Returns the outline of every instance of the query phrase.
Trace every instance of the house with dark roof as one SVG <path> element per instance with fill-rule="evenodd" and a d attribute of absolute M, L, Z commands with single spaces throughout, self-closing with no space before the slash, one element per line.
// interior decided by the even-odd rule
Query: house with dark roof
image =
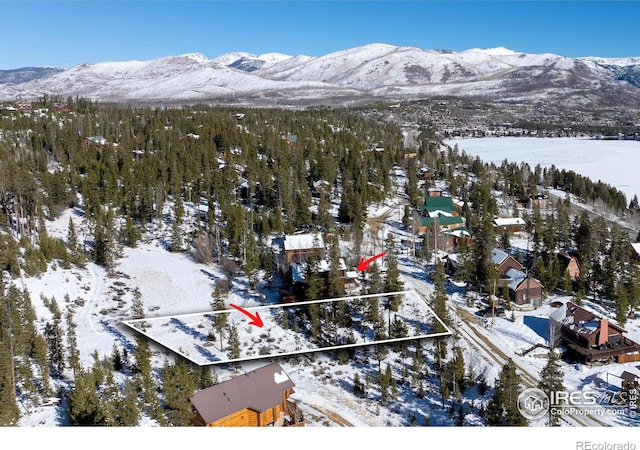
<path fill-rule="evenodd" d="M 638 375 L 632 373 L 627 371 L 623 371 L 620 377 L 622 381 L 622 388 L 628 390 L 633 389 L 637 389 L 639 384 L 640 378 Z"/>
<path fill-rule="evenodd" d="M 543 296 L 543 286 L 541 282 L 529 274 L 517 269 L 511 268 L 505 273 L 506 286 L 509 290 L 510 298 L 518 305 L 522 305 L 529 304 L 535 307 L 540 306 Z"/>
<path fill-rule="evenodd" d="M 493 263 L 496 268 L 497 273 L 498 277 L 503 278 L 509 269 L 516 269 L 520 271 L 524 271 L 524 268 L 520 262 L 506 252 L 500 249 L 494 248 L 491 252 L 491 258 Z"/>
<path fill-rule="evenodd" d="M 289 398 L 293 391 L 294 384 L 288 375 L 278 363 L 272 363 L 197 392 L 189 399 L 193 407 L 194 415 L 192 422 L 195 426 L 226 427 L 304 426 L 304 418 L 301 412 Z"/>
<path fill-rule="evenodd" d="M 510 298 L 518 305 L 531 305 L 535 307 L 540 306 L 543 296 L 543 292 L 544 288 L 541 282 L 526 272 L 522 264 L 510 255 L 502 250 L 494 248 L 491 253 L 491 259 L 497 272 L 498 278 L 498 286 L 502 289 L 508 289 Z"/>
<path fill-rule="evenodd" d="M 571 356 L 586 363 L 594 363 L 625 362 L 640 361 L 640 345 L 625 336 L 626 330 L 606 318 L 601 317 L 586 309 L 571 302 L 567 302 L 551 314 L 549 319 L 559 326 L 561 341 L 566 345 Z"/>

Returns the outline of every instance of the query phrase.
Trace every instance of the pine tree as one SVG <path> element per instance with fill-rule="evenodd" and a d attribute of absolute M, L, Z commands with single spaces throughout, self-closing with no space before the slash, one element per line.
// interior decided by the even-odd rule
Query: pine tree
<path fill-rule="evenodd" d="M 0 307 L 0 338 L 0 426 L 17 426 L 21 416 L 17 401 L 14 380 L 13 362 L 12 360 L 13 356 L 11 353 L 8 333 L 8 321 L 6 317 L 2 312 L 6 312 L 5 308 Z"/>
<path fill-rule="evenodd" d="M 240 357 L 240 345 L 241 345 L 239 337 L 237 328 L 234 324 L 228 327 L 228 357 L 230 360 L 239 359 Z"/>
<path fill-rule="evenodd" d="M 503 367 L 495 384 L 494 393 L 487 406 L 487 425 L 510 426 L 526 426 L 528 422 L 526 418 L 520 414 L 517 405 L 518 397 L 522 390 L 520 378 L 516 371 L 516 367 L 511 358 Z"/>
<path fill-rule="evenodd" d="M 116 409 L 117 414 L 116 419 L 118 425 L 126 427 L 132 427 L 138 425 L 140 415 L 138 407 L 138 393 L 133 382 L 127 379 L 124 383 L 122 396 L 118 399 Z"/>
<path fill-rule="evenodd" d="M 44 336 L 47 342 L 49 353 L 49 362 L 52 375 L 58 378 L 62 378 L 65 366 L 63 334 L 61 323 L 61 314 L 56 302 L 55 298 L 52 298 L 50 305 L 53 315 L 53 321 L 45 324 Z"/>
<path fill-rule="evenodd" d="M 448 297 L 446 291 L 444 267 L 440 261 L 438 260 L 435 267 L 435 272 L 433 277 L 434 285 L 434 289 L 430 298 L 430 306 L 436 316 L 448 326 L 451 325 L 451 320 L 447 305 Z M 431 322 L 431 326 L 434 333 L 442 333 L 447 331 L 437 318 L 433 317 Z"/>
<path fill-rule="evenodd" d="M 144 306 L 141 292 L 138 286 L 135 286 L 132 292 L 132 304 L 131 308 L 132 314 L 131 318 L 136 320 L 144 318 Z"/>
<path fill-rule="evenodd" d="M 183 249 L 182 235 L 182 231 L 178 220 L 174 220 L 172 226 L 171 237 L 169 245 L 169 251 L 174 253 L 181 252 Z"/>
<path fill-rule="evenodd" d="M 402 220 L 402 224 L 405 229 L 409 229 L 408 228 L 411 223 L 411 210 L 409 205 L 405 205 L 404 210 L 404 212 Z"/>
<path fill-rule="evenodd" d="M 328 284 L 328 293 L 329 297 L 334 298 L 342 294 L 341 277 L 340 254 L 339 240 L 337 236 L 331 240 L 329 244 L 329 261 Z"/>
<path fill-rule="evenodd" d="M 400 274 L 393 235 L 389 233 L 385 241 L 386 255 L 385 254 L 387 268 L 383 291 L 384 292 L 395 292 L 400 291 L 404 288 L 404 284 L 400 278 Z M 402 301 L 402 295 L 395 295 L 391 297 L 389 305 L 391 311 L 397 312 Z"/>
<path fill-rule="evenodd" d="M 558 355 L 554 350 L 550 350 L 548 354 L 548 360 L 540 375 L 541 379 L 537 387 L 546 393 L 549 398 L 551 392 L 555 392 L 564 391 L 563 378 L 563 373 L 560 367 Z M 549 426 L 559 426 L 559 416 L 556 414 L 552 414 L 549 410 Z"/>
<path fill-rule="evenodd" d="M 453 346 L 453 356 L 447 365 L 447 369 L 446 371 L 454 393 L 460 397 L 466 386 L 465 375 L 465 363 L 461 347 L 457 346 Z"/>
<path fill-rule="evenodd" d="M 99 394 L 96 388 L 100 381 L 95 379 L 95 375 L 91 372 L 87 373 L 84 371 L 77 373 L 74 379 L 74 388 L 67 394 L 68 402 L 68 413 L 69 419 L 72 425 L 97 425 L 100 413 L 99 408 L 100 399 Z"/>
<path fill-rule="evenodd" d="M 509 233 L 505 231 L 505 232 L 501 233 L 498 247 L 506 252 L 510 253 L 511 249 L 511 245 Z"/>
<path fill-rule="evenodd" d="M 77 232 L 76 232 L 74 223 L 71 217 L 69 219 L 67 239 L 68 250 L 70 257 L 71 262 L 81 267 L 84 267 L 85 261 L 84 255 L 81 247 L 78 242 Z"/>
<path fill-rule="evenodd" d="M 212 294 L 211 293 L 212 298 L 211 307 L 217 313 L 213 315 L 213 328 L 218 334 L 220 346 L 220 350 L 224 352 L 224 332 L 228 327 L 228 313 L 219 312 L 227 309 L 223 295 L 217 285 Z"/>
<path fill-rule="evenodd" d="M 136 388 L 141 392 L 142 398 L 142 412 L 154 419 L 161 425 L 165 423 L 165 419 L 161 412 L 160 403 L 156 392 L 157 386 L 152 374 L 151 361 L 151 350 L 145 336 L 138 336 L 136 339 L 136 344 L 134 348 L 134 356 L 135 360 L 134 373 L 134 380 L 136 384 Z"/>
<path fill-rule="evenodd" d="M 375 261 L 369 265 L 368 287 L 367 292 L 369 294 L 376 294 L 382 292 L 383 283 L 382 279 L 378 265 L 376 261 Z"/>
<path fill-rule="evenodd" d="M 75 331 L 77 327 L 74 321 L 73 316 L 73 309 L 68 306 L 66 315 L 67 329 L 68 361 L 69 366 L 72 370 L 75 375 L 80 369 L 80 356 L 78 348 L 76 333 Z"/>
<path fill-rule="evenodd" d="M 189 399 L 196 392 L 199 376 L 191 371 L 188 363 L 179 358 L 173 365 L 166 362 L 161 371 L 165 413 L 168 423 L 173 426 L 185 426 L 190 425 L 193 414 Z"/>

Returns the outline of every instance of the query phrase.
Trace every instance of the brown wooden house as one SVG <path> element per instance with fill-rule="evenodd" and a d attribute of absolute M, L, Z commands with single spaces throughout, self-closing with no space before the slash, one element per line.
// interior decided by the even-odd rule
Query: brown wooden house
<path fill-rule="evenodd" d="M 640 378 L 639 376 L 627 371 L 623 371 L 620 377 L 622 381 L 622 388 L 625 390 L 637 389 L 639 385 Z"/>
<path fill-rule="evenodd" d="M 577 258 L 564 251 L 559 251 L 557 255 L 560 265 L 562 273 L 568 272 L 571 280 L 575 280 L 579 278 L 580 274 L 580 267 Z"/>
<path fill-rule="evenodd" d="M 518 233 L 525 229 L 526 223 L 523 218 L 517 217 L 509 217 L 505 218 L 495 218 L 493 221 L 494 225 L 498 231 L 502 232 L 513 233 Z"/>
<path fill-rule="evenodd" d="M 325 244 L 321 233 L 304 233 L 306 234 L 290 235 L 284 236 L 284 255 L 287 266 L 294 264 L 305 263 L 311 254 L 318 252 L 320 257 L 324 259 L 325 249 Z"/>
<path fill-rule="evenodd" d="M 536 307 L 540 305 L 543 298 L 543 286 L 540 281 L 530 275 L 517 269 L 511 268 L 505 274 L 506 280 L 508 280 L 508 287 L 510 296 L 517 305 L 530 304 Z"/>
<path fill-rule="evenodd" d="M 325 245 L 322 233 L 318 232 L 306 233 L 286 235 L 274 239 L 272 243 L 273 265 L 279 273 L 284 275 L 290 273 L 291 268 L 296 265 L 305 263 L 314 252 L 322 260 L 325 256 Z"/>
<path fill-rule="evenodd" d="M 198 392 L 189 399 L 192 405 L 194 412 L 193 424 L 197 426 L 225 427 L 304 426 L 304 417 L 294 403 L 289 400 L 289 396 L 293 391 L 294 383 L 278 363 L 272 363 L 224 382 L 212 386 Z"/>
<path fill-rule="evenodd" d="M 623 362 L 640 361 L 640 345 L 625 336 L 626 330 L 604 317 L 600 317 L 589 311 L 571 302 L 568 302 L 551 315 L 551 319 L 559 325 L 562 338 L 572 356 L 586 363 L 601 362 Z"/>
<path fill-rule="evenodd" d="M 498 277 L 503 278 L 509 269 L 515 269 L 521 271 L 525 269 L 517 260 L 507 253 L 499 249 L 494 248 L 491 253 L 491 257 L 496 269 Z"/>

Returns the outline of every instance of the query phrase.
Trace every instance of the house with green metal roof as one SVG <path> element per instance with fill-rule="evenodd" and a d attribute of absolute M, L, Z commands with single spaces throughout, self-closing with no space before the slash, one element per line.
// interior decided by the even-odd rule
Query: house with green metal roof
<path fill-rule="evenodd" d="M 437 225 L 442 229 L 450 230 L 461 227 L 465 225 L 464 219 L 460 216 L 450 216 L 440 215 L 435 217 L 420 217 L 418 221 L 418 232 L 421 233 L 425 232 L 427 228 Z"/>
<path fill-rule="evenodd" d="M 433 197 L 426 197 L 424 203 L 417 208 L 421 216 L 444 215 L 455 215 L 458 213 L 455 209 L 452 197 L 448 196 L 437 196 Z"/>

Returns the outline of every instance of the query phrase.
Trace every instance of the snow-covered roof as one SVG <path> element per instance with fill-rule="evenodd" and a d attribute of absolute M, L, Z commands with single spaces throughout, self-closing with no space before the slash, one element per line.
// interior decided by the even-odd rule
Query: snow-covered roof
<path fill-rule="evenodd" d="M 494 264 L 501 264 L 509 255 L 505 252 L 499 249 L 494 248 L 491 252 L 491 257 Z"/>
<path fill-rule="evenodd" d="M 316 188 L 316 189 L 322 186 L 330 186 L 330 184 L 328 181 L 324 180 L 318 180 L 313 183 L 314 188 Z"/>
<path fill-rule="evenodd" d="M 633 249 L 638 256 L 640 256 L 640 242 L 636 243 L 633 243 L 631 244 Z"/>
<path fill-rule="evenodd" d="M 103 145 L 107 145 L 108 141 L 104 137 L 100 136 L 88 136 L 86 139 L 96 144 Z"/>
<path fill-rule="evenodd" d="M 304 233 L 306 234 L 290 235 L 286 235 L 284 241 L 284 247 L 285 251 L 307 250 L 315 248 L 324 249 L 325 247 L 323 239 L 321 233 Z"/>
<path fill-rule="evenodd" d="M 428 211 L 428 215 L 433 218 L 436 217 L 444 216 L 447 217 L 451 217 L 455 216 L 449 211 L 441 210 L 431 210 L 433 211 Z"/>
<path fill-rule="evenodd" d="M 516 218 L 498 218 L 494 219 L 494 223 L 495 225 L 500 227 L 507 226 L 523 226 L 527 225 L 523 218 L 518 217 L 514 217 Z"/>
<path fill-rule="evenodd" d="M 307 268 L 307 263 L 299 263 L 291 265 L 292 279 L 294 283 L 299 283 L 304 282 L 305 278 L 305 272 Z M 328 272 L 330 269 L 330 263 L 325 259 L 319 260 L 318 272 L 321 273 Z M 346 265 L 343 259 L 341 257 L 339 260 L 339 271 L 346 271 Z M 357 278 L 357 272 L 356 276 L 350 278 Z"/>
<path fill-rule="evenodd" d="M 519 285 L 526 279 L 527 275 L 523 272 L 514 268 L 510 268 L 505 274 L 506 277 L 510 279 L 509 285 L 509 289 L 516 290 Z"/>
<path fill-rule="evenodd" d="M 443 232 L 443 234 L 451 235 L 455 236 L 459 238 L 463 236 L 467 236 L 469 237 L 471 236 L 471 232 L 465 227 L 461 227 L 452 230 L 448 230 Z"/>

